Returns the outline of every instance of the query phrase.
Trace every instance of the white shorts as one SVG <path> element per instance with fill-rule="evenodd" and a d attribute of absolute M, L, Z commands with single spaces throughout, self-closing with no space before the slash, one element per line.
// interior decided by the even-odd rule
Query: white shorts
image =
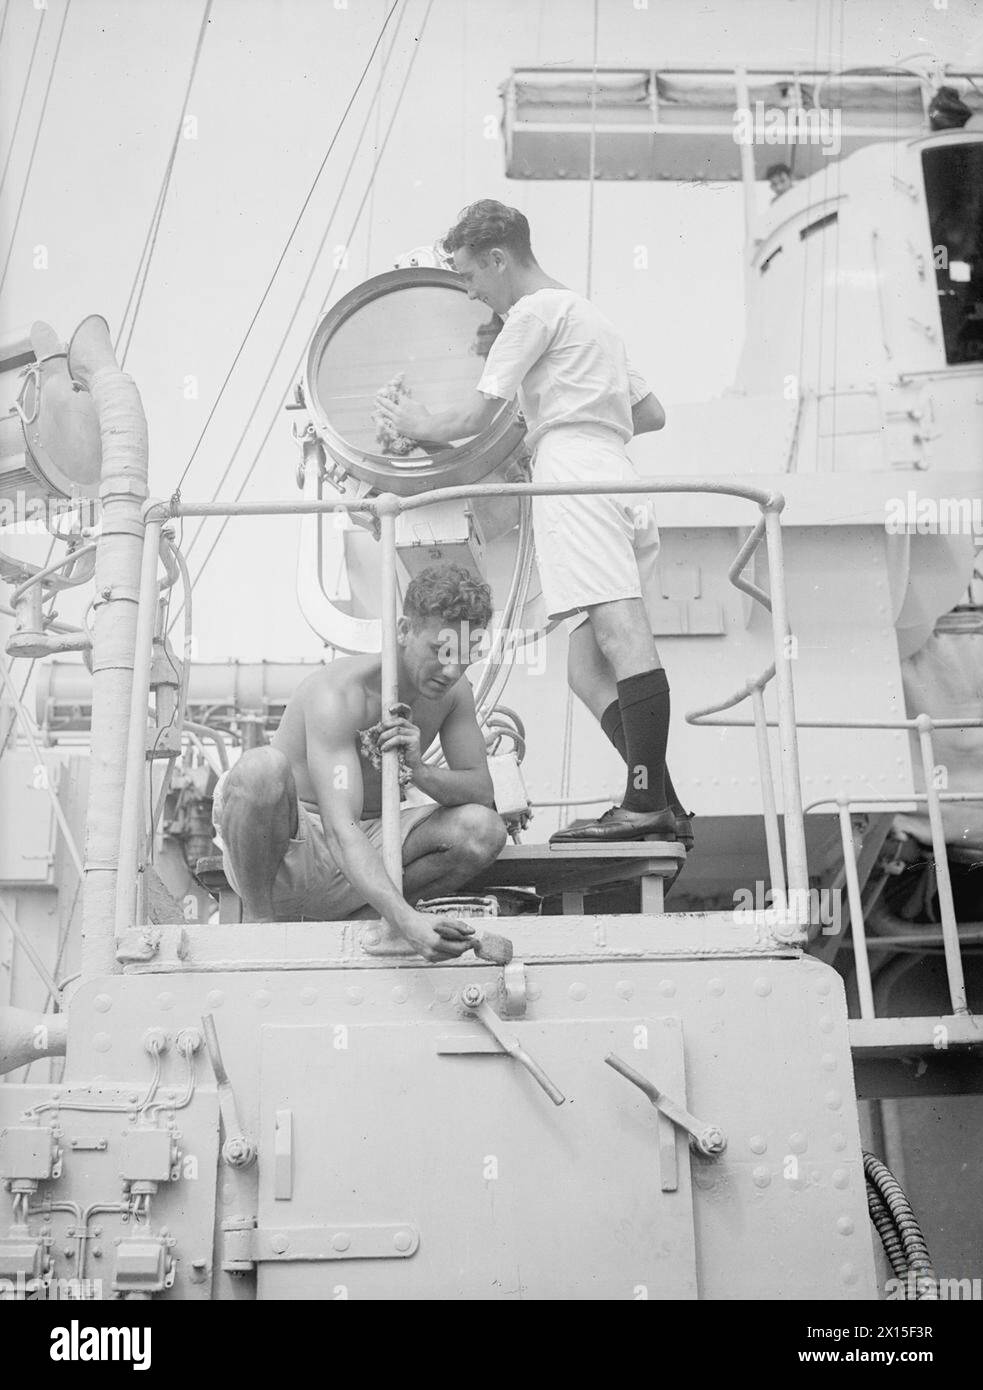
<path fill-rule="evenodd" d="M 532 513 L 538 568 L 548 616 L 552 624 L 596 604 L 626 598 L 653 599 L 657 594 L 656 568 L 660 542 L 651 494 L 638 494 L 534 497 Z M 544 484 L 639 481 L 618 434 L 607 427 L 577 424 L 554 427 L 546 432 L 537 445 L 533 465 L 533 482 Z M 578 626 L 585 614 L 570 626 Z"/>

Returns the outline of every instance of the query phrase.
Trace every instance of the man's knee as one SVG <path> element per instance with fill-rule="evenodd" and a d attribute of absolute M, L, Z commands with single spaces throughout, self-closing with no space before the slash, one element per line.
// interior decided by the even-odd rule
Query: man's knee
<path fill-rule="evenodd" d="M 456 853 L 462 853 L 472 856 L 476 862 L 483 864 L 494 860 L 502 850 L 507 838 L 506 827 L 500 815 L 491 808 L 476 803 L 453 808 L 448 827 L 451 843 L 448 847 Z"/>
<path fill-rule="evenodd" d="M 294 780 L 289 761 L 283 753 L 271 746 L 247 751 L 230 772 L 222 790 L 225 810 L 236 804 L 252 812 L 271 811 L 290 799 L 294 792 Z"/>

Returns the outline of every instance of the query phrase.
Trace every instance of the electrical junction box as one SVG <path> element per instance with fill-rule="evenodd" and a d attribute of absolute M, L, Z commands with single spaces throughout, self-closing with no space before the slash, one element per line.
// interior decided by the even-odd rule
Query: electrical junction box
<path fill-rule="evenodd" d="M 124 1181 L 132 1182 L 137 1181 L 165 1182 L 171 1179 L 172 1153 L 172 1139 L 169 1132 L 155 1128 L 130 1129 L 121 1137 L 120 1174 Z"/>
<path fill-rule="evenodd" d="M 48 1180 L 52 1175 L 54 1151 L 52 1131 L 50 1127 L 24 1126 L 13 1126 L 0 1130 L 0 1177 L 7 1180 Z"/>
<path fill-rule="evenodd" d="M 455 563 L 482 577 L 484 542 L 469 504 L 461 500 L 442 502 L 399 514 L 396 523 L 396 546 L 401 560 L 412 576 L 432 565 Z"/>
<path fill-rule="evenodd" d="M 112 1286 L 115 1291 L 127 1293 L 159 1293 L 165 1288 L 167 1280 L 167 1255 L 165 1243 L 160 1237 L 124 1239 L 118 1243 L 115 1272 Z"/>

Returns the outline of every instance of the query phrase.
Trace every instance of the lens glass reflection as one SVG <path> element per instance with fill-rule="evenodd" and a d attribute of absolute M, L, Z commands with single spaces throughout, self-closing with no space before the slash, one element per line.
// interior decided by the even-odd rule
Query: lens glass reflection
<path fill-rule="evenodd" d="M 363 305 L 343 322 L 322 349 L 314 377 L 316 402 L 324 419 L 348 445 L 363 452 L 384 453 L 375 420 L 375 394 L 402 373 L 405 386 L 416 400 L 432 410 L 445 409 L 466 399 L 479 381 L 488 351 L 502 323 L 483 303 L 469 300 L 466 294 L 449 286 L 413 285 L 395 289 Z M 396 461 L 412 466 L 438 452 L 417 447 Z"/>

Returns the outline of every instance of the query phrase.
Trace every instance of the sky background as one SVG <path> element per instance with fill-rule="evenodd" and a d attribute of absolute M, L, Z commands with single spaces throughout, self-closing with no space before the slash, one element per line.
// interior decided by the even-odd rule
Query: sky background
<path fill-rule="evenodd" d="M 443 234 L 463 205 L 485 195 L 520 205 L 530 218 L 538 257 L 552 275 L 583 291 L 587 266 L 587 185 L 505 180 L 498 88 L 514 66 L 590 66 L 593 0 L 400 0 L 377 58 L 344 126 L 183 486 L 186 499 L 208 499 L 228 467 L 222 497 L 237 493 L 252 466 L 244 498 L 295 498 L 296 451 L 279 401 L 293 382 L 323 301 L 333 302 L 368 276 L 389 269 L 400 253 Z M 126 363 L 141 391 L 150 424 L 152 493 L 169 496 L 184 470 L 390 5 L 382 0 L 215 0 L 188 106 L 193 125 L 179 144 L 158 240 Z M 0 333 L 43 317 L 66 338 L 82 317 L 95 311 L 119 328 L 178 122 L 204 6 L 203 0 L 67 0 L 6 0 L 0 52 L 0 255 L 6 264 L 0 299 Z M 593 295 L 600 308 L 624 330 L 630 354 L 666 405 L 717 396 L 732 380 L 743 332 L 741 195 L 736 184 L 601 184 L 596 188 Z M 983 8 L 973 0 L 638 0 L 599 0 L 599 66 L 809 65 L 823 69 L 894 64 L 931 54 L 957 66 L 983 67 Z M 231 522 L 194 595 L 198 658 L 317 659 L 320 645 L 296 609 L 296 519 Z M 416 59 L 385 149 L 381 147 L 414 52 Z M 190 551 L 195 573 L 218 522 Z M 60 33 L 61 41 L 39 137 L 39 116 Z M 313 263 L 314 275 L 289 333 L 288 324 Z M 637 245 L 649 248 L 648 269 L 634 268 Z"/>

